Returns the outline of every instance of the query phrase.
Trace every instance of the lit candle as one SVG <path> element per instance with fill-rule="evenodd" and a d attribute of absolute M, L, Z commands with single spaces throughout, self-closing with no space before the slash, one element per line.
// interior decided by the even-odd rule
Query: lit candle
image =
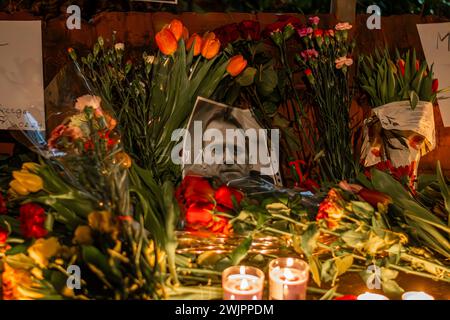
<path fill-rule="evenodd" d="M 402 300 L 434 300 L 434 297 L 424 292 L 414 291 L 410 291 L 412 292 L 407 292 L 402 295 Z"/>
<path fill-rule="evenodd" d="M 306 292 L 309 275 L 309 267 L 307 263 L 299 259 L 289 258 L 279 258 L 270 262 L 269 267 L 269 276 L 270 280 L 269 284 L 270 288 L 270 299 L 275 300 L 306 300 Z"/>
<path fill-rule="evenodd" d="M 360 294 L 357 298 L 357 300 L 389 300 L 386 296 L 379 294 L 377 294 L 366 292 L 362 294 Z"/>
<path fill-rule="evenodd" d="M 260 300 L 262 299 L 264 283 L 264 273 L 257 268 L 245 266 L 232 266 L 223 271 L 222 276 L 222 283 L 224 294 L 224 300 Z"/>

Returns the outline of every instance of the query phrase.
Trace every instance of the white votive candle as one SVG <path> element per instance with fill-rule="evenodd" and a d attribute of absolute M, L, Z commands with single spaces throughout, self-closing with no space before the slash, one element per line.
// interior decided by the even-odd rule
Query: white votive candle
<path fill-rule="evenodd" d="M 305 261 L 293 258 L 279 258 L 272 261 L 269 265 L 269 283 L 270 299 L 275 300 L 306 300 L 306 292 L 309 275 L 309 266 Z"/>
<path fill-rule="evenodd" d="M 368 292 L 364 292 L 366 293 L 360 294 L 357 298 L 357 300 L 390 300 L 385 296 L 380 294 L 370 293 Z"/>
<path fill-rule="evenodd" d="M 416 291 L 409 291 L 411 292 L 407 292 L 402 295 L 402 300 L 434 300 L 434 297 L 424 292 Z"/>
<path fill-rule="evenodd" d="M 260 300 L 262 299 L 264 283 L 264 273 L 257 268 L 245 266 L 232 266 L 223 271 L 222 278 L 223 296 L 224 300 Z"/>

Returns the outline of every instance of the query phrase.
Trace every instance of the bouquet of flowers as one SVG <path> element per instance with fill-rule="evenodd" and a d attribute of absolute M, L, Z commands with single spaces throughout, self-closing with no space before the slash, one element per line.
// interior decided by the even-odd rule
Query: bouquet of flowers
<path fill-rule="evenodd" d="M 232 57 L 221 51 L 221 42 L 214 32 L 208 32 L 203 35 L 193 34 L 189 36 L 189 32 L 182 22 L 174 19 L 155 35 L 155 41 L 159 50 L 152 54 L 144 53 L 141 61 L 133 61 L 126 58 L 126 49 L 124 43 L 115 43 L 114 36 L 112 46 L 107 46 L 101 37 L 95 45 L 92 52 L 79 60 L 74 51 L 70 51 L 71 57 L 94 92 L 99 95 L 107 106 L 116 116 L 122 132 L 125 150 L 145 169 L 149 169 L 154 180 L 161 184 L 168 179 L 177 182 L 181 169 L 171 161 L 171 150 L 177 142 L 172 139 L 173 132 L 184 127 L 198 96 L 209 98 L 224 78 L 238 76 L 246 67 L 247 62 L 239 55 Z"/>
<path fill-rule="evenodd" d="M 295 56 L 303 71 L 311 92 L 315 121 L 317 129 L 310 134 L 316 135 L 317 146 L 315 158 L 319 160 L 322 175 L 329 180 L 336 182 L 345 179 L 354 179 L 358 170 L 358 165 L 353 156 L 352 135 L 349 112 L 352 100 L 352 92 L 350 88 L 350 74 L 349 69 L 353 64 L 352 53 L 355 43 L 349 39 L 349 30 L 353 27 L 348 23 L 339 23 L 332 29 L 319 29 L 319 17 L 310 17 L 308 25 L 302 27 L 297 30 L 303 50 Z"/>
<path fill-rule="evenodd" d="M 0 249 L 5 268 L 2 275 L 4 297 L 11 299 L 54 299 L 58 298 L 91 299 L 154 299 L 164 296 L 158 275 L 165 270 L 158 267 L 162 255 L 157 253 L 157 247 L 143 226 L 144 217 L 134 213 L 130 205 L 127 169 L 131 166 L 131 159 L 122 149 L 115 119 L 103 109 L 100 97 L 86 95 L 79 98 L 75 106 L 78 112 L 53 130 L 46 146 L 38 145 L 44 138 L 31 135 L 30 139 L 35 143 L 41 156 L 41 163 L 24 163 L 21 170 L 13 171 L 8 194 L 8 213 L 0 215 L 1 235 Z"/>
<path fill-rule="evenodd" d="M 389 160 L 394 167 L 415 166 L 413 173 L 417 174 L 417 169 L 421 156 L 434 149 L 436 143 L 433 110 L 433 103 L 436 99 L 438 87 L 438 80 L 433 78 L 433 68 L 428 69 L 427 62 L 417 60 L 415 51 L 400 55 L 397 50 L 395 61 L 386 49 L 383 53 L 376 51 L 375 55 L 362 57 L 360 63 L 359 81 L 363 91 L 369 96 L 374 115 L 365 121 L 364 138 L 361 156 L 365 166 L 372 166 L 380 162 Z"/>

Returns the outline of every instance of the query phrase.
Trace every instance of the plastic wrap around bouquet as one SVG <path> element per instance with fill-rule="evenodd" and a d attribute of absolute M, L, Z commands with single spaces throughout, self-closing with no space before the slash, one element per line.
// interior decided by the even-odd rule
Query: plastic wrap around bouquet
<path fill-rule="evenodd" d="M 408 166 L 412 163 L 415 163 L 417 167 L 421 157 L 435 148 L 436 144 L 434 115 L 432 103 L 423 101 L 418 102 L 416 108 L 412 110 L 409 101 L 397 101 L 373 109 L 374 116 L 365 120 L 364 133 L 364 139 L 361 156 L 367 168 L 387 159 L 383 159 L 383 153 L 389 159 L 394 167 Z"/>
<path fill-rule="evenodd" d="M 415 51 L 401 55 L 397 50 L 397 56 L 394 60 L 386 49 L 383 53 L 376 51 L 374 55 L 361 58 L 360 65 L 361 69 L 359 80 L 361 87 L 369 97 L 374 115 L 364 121 L 364 139 L 361 154 L 361 159 L 366 167 L 374 166 L 379 163 L 388 161 L 389 165 L 395 168 L 413 168 L 411 175 L 416 176 L 419 162 L 421 157 L 435 148 L 436 144 L 433 107 L 438 87 L 438 80 L 433 78 L 433 67 L 429 68 L 425 61 L 421 62 L 417 59 Z"/>

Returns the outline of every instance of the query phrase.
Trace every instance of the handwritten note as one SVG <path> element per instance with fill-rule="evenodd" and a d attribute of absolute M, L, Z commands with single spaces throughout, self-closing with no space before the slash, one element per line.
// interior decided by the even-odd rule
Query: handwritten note
<path fill-rule="evenodd" d="M 0 129 L 7 130 L 45 130 L 45 113 L 43 79 L 43 75 L 41 21 L 0 21 Z"/>
<path fill-rule="evenodd" d="M 434 64 L 433 70 L 435 75 L 439 82 L 439 90 L 450 87 L 450 22 L 446 23 L 424 24 L 417 25 L 418 30 L 427 62 L 429 65 Z M 446 92 L 438 94 L 438 101 L 443 122 L 445 127 L 450 127 L 450 92 Z"/>

